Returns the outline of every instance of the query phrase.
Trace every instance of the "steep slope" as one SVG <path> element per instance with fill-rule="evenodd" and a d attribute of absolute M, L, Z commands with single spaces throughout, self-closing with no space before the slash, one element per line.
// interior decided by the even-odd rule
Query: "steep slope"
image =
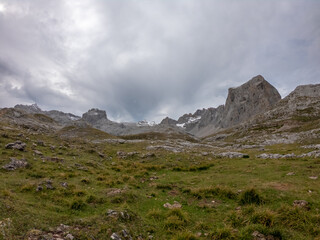
<path fill-rule="evenodd" d="M 198 110 L 193 114 L 186 114 L 179 118 L 178 121 L 179 126 L 183 127 L 186 131 L 200 137 L 206 136 L 223 129 L 231 127 L 246 121 L 257 114 L 266 111 L 274 106 L 281 98 L 281 97 L 277 90 L 260 75 L 258 75 L 239 87 L 235 88 L 229 88 L 228 95 L 225 105 L 222 105 L 216 108 L 213 108 Z M 175 123 L 172 120 L 169 124 Z"/>
<path fill-rule="evenodd" d="M 281 143 L 293 143 L 302 141 L 306 143 L 309 141 L 320 138 L 320 84 L 316 84 L 314 85 L 305 85 L 299 86 L 285 98 L 281 100 L 270 110 L 259 114 L 248 121 L 220 133 L 211 136 L 206 140 L 225 139 L 234 142 L 250 144 L 258 144 L 267 145 Z"/>
<path fill-rule="evenodd" d="M 47 116 L 51 118 L 61 125 L 69 125 L 75 123 L 73 122 L 80 119 L 80 117 L 70 113 L 66 113 L 59 111 L 56 110 L 46 111 L 41 110 L 37 105 L 38 104 L 25 105 L 19 104 L 14 107 L 14 109 L 16 109 L 21 110 L 27 113 L 32 114 L 42 114 Z"/>

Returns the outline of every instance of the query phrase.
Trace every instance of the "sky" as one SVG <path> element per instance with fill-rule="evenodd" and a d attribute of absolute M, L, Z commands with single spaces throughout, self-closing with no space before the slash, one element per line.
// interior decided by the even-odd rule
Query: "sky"
<path fill-rule="evenodd" d="M 96 108 L 106 110 L 109 119 L 116 121 L 126 121 L 153 120 L 158 122 L 165 117 L 177 118 L 185 113 L 194 112 L 198 109 L 218 106 L 225 103 L 229 87 L 239 86 L 259 74 L 277 88 L 283 98 L 298 85 L 320 83 L 320 0 L 240 0 L 70 0 L 0 0 L 0 107 L 11 107 L 17 104 L 29 104 L 36 103 L 44 110 L 59 110 L 81 115 L 89 109 Z"/>

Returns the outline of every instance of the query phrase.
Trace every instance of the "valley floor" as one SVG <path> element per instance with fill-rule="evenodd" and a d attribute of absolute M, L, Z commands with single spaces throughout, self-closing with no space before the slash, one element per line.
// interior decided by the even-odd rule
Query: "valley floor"
<path fill-rule="evenodd" d="M 168 140 L 145 140 L 135 141 L 109 140 L 79 137 L 73 138 L 63 138 L 57 134 L 31 133 L 24 129 L 14 128 L 8 125 L 0 127 L 0 239 L 168 239 L 320 239 L 320 179 L 320 157 L 297 157 L 273 159 L 264 159 L 256 157 L 263 153 L 272 153 L 300 155 L 311 151 L 298 144 L 279 144 L 261 148 L 249 148 L 239 151 L 245 154 L 240 157 L 230 158 L 219 153 L 229 151 L 233 152 L 238 151 L 231 148 L 216 147 L 212 144 L 199 144 L 180 141 L 176 139 Z M 17 142 L 27 143 L 23 151 L 16 149 L 6 149 L 7 144 Z M 28 163 L 21 165 L 17 160 Z M 315 141 L 307 144 L 320 144 Z"/>

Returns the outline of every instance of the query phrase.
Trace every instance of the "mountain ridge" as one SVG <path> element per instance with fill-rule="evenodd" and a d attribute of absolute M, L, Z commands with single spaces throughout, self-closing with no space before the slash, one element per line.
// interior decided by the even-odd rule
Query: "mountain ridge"
<path fill-rule="evenodd" d="M 36 104 L 28 105 L 17 104 L 10 113 L 12 119 L 16 115 L 21 120 L 13 120 L 22 123 L 21 116 L 42 114 L 50 118 L 54 121 L 48 128 L 53 128 L 60 129 L 66 126 L 89 126 L 113 135 L 118 136 L 132 135 L 153 132 L 158 132 L 163 133 L 170 132 L 182 134 L 192 135 L 196 137 L 205 137 L 232 127 L 240 125 L 250 121 L 260 114 L 264 114 L 263 116 L 267 119 L 268 114 L 272 114 L 273 108 L 277 105 L 281 106 L 284 105 L 282 112 L 290 111 L 292 112 L 300 108 L 304 109 L 318 100 L 320 96 L 320 91 L 319 84 L 300 85 L 295 88 L 296 89 L 283 99 L 275 88 L 260 75 L 259 75 L 237 87 L 228 89 L 228 94 L 225 104 L 215 108 L 199 109 L 192 114 L 184 114 L 176 120 L 167 117 L 162 120 L 160 124 L 150 124 L 144 120 L 137 123 L 120 123 L 109 120 L 106 111 L 95 108 L 90 109 L 80 117 L 70 113 L 65 113 L 57 110 L 45 111 L 41 110 Z M 27 122 L 29 125 L 38 124 L 44 127 L 40 120 L 35 121 L 31 117 Z M 304 98 L 305 100 L 297 101 L 297 99 Z M 15 113 L 14 110 L 20 110 Z"/>

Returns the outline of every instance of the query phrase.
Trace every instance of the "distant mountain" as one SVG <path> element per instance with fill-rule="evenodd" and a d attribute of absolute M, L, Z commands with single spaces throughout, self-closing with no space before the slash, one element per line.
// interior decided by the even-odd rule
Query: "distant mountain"
<path fill-rule="evenodd" d="M 75 121 L 80 119 L 80 117 L 70 113 L 66 113 L 59 111 L 56 110 L 46 111 L 41 110 L 37 105 L 38 104 L 24 105 L 18 104 L 13 108 L 22 110 L 30 114 L 42 114 L 47 116 L 51 118 L 57 122 L 63 125 L 67 125 L 70 124 Z"/>
<path fill-rule="evenodd" d="M 198 110 L 193 114 L 186 114 L 180 117 L 176 124 L 174 121 L 168 122 L 163 121 L 162 124 L 166 124 L 180 126 L 190 133 L 200 137 L 206 136 L 216 132 L 236 125 L 246 121 L 257 114 L 271 109 L 281 98 L 281 97 L 276 88 L 269 83 L 260 75 L 258 75 L 239 87 L 235 88 L 229 88 L 228 95 L 225 105 L 222 105 L 216 108 L 213 108 Z"/>
<path fill-rule="evenodd" d="M 316 134 L 320 133 L 320 84 L 299 86 L 285 98 L 281 99 L 280 95 L 276 89 L 261 76 L 259 75 L 238 87 L 229 89 L 227 98 L 225 104 L 216 108 L 200 109 L 194 113 L 185 114 L 176 120 L 167 117 L 158 124 L 152 122 L 142 121 L 135 123 L 120 123 L 109 120 L 106 111 L 95 108 L 89 110 L 80 117 L 73 114 L 54 110 L 50 111 L 43 111 L 36 104 L 28 105 L 17 105 L 13 108 L 6 108 L 0 109 L 0 120 L 12 123 L 21 127 L 35 131 L 48 132 L 60 130 L 69 126 L 83 128 L 95 128 L 115 136 L 136 135 L 156 132 L 154 133 L 172 134 L 178 136 L 192 136 L 206 138 L 206 140 L 224 139 L 228 136 L 242 136 L 236 141 L 243 142 L 255 139 L 261 142 L 265 142 L 267 138 L 269 142 L 291 142 L 297 139 L 303 139 L 303 134 L 297 134 L 297 132 L 310 131 L 314 130 Z M 289 134 L 293 128 L 294 134 Z M 307 133 L 313 136 L 314 132 Z"/>
<path fill-rule="evenodd" d="M 320 84 L 316 84 L 312 85 L 306 85 L 298 86 L 296 89 L 283 99 L 278 102 L 273 108 L 268 111 L 262 112 L 249 119 L 249 120 L 233 127 L 221 131 L 207 137 L 206 140 L 211 141 L 215 141 L 218 139 L 221 141 L 231 141 L 240 144 L 258 144 L 262 145 L 282 144 L 299 143 L 306 144 L 311 141 L 316 140 L 320 138 Z"/>

